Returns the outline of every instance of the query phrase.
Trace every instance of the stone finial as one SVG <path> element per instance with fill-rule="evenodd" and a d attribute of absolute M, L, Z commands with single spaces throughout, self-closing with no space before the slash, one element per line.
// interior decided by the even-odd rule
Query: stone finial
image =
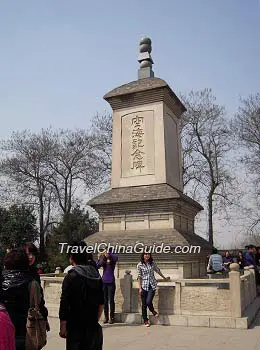
<path fill-rule="evenodd" d="M 235 271 L 239 272 L 239 264 L 235 263 L 231 263 L 230 265 L 230 269 L 231 271 Z"/>
<path fill-rule="evenodd" d="M 61 272 L 61 267 L 56 267 L 55 272 L 55 274 L 60 274 Z"/>
<path fill-rule="evenodd" d="M 154 77 L 154 73 L 152 69 L 153 61 L 151 56 L 152 46 L 151 39 L 146 37 L 142 39 L 141 40 L 139 46 L 139 52 L 138 62 L 140 63 L 140 67 L 138 71 L 138 79 L 148 78 L 150 77 Z"/>

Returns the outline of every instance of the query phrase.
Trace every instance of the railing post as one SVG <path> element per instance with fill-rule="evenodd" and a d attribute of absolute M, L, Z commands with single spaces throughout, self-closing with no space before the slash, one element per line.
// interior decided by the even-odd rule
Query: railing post
<path fill-rule="evenodd" d="M 43 290 L 44 293 L 45 287 L 45 282 L 47 282 L 43 279 L 41 279 L 41 286 Z"/>
<path fill-rule="evenodd" d="M 250 273 L 250 281 L 252 293 L 252 299 L 253 297 L 252 301 L 256 298 L 257 294 L 256 286 L 255 271 L 253 267 L 249 269 Z"/>
<path fill-rule="evenodd" d="M 174 314 L 179 315 L 181 315 L 181 283 L 180 281 L 176 281 L 175 283 L 175 287 L 174 304 Z"/>
<path fill-rule="evenodd" d="M 55 275 L 57 275 L 61 274 L 61 267 L 57 266 L 59 267 L 56 267 L 55 271 Z"/>
<path fill-rule="evenodd" d="M 251 282 L 251 278 L 250 269 L 247 265 L 245 268 L 244 266 L 244 276 L 246 277 L 244 281 L 244 291 L 245 303 L 245 307 L 246 307 L 251 304 L 252 299 Z"/>
<path fill-rule="evenodd" d="M 123 277 L 121 288 L 124 300 L 122 307 L 122 312 L 127 313 L 131 313 L 132 311 L 132 283 L 133 279 L 130 270 L 126 270 L 125 272 L 124 279 Z"/>
<path fill-rule="evenodd" d="M 246 298 L 247 303 L 246 304 L 247 307 L 254 299 L 253 294 L 251 279 L 251 275 L 250 268 L 251 267 L 247 266 L 245 267 L 244 268 L 244 274 L 247 278 L 246 277 L 246 282 L 245 293 L 247 294 L 245 300 Z"/>
<path fill-rule="evenodd" d="M 229 278 L 230 282 L 230 288 L 231 308 L 231 313 L 232 317 L 240 317 L 242 316 L 241 297 L 241 283 L 240 278 L 239 265 L 236 263 L 232 263 L 230 266 Z"/>

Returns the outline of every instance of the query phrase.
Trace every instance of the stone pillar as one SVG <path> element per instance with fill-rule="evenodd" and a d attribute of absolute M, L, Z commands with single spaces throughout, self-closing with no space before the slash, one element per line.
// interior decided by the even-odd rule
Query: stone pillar
<path fill-rule="evenodd" d="M 132 309 L 132 281 L 133 281 L 131 273 L 131 271 L 126 269 L 124 277 L 121 281 L 121 286 L 122 294 L 124 299 L 122 307 L 122 312 L 125 313 L 131 313 Z"/>
<path fill-rule="evenodd" d="M 45 283 L 46 281 L 42 279 L 41 280 L 41 286 L 43 290 L 44 293 L 45 287 Z"/>
<path fill-rule="evenodd" d="M 240 317 L 242 316 L 241 295 L 241 285 L 239 267 L 238 263 L 234 263 L 230 265 L 229 279 L 230 281 L 230 288 L 231 308 L 231 313 L 232 317 Z"/>
<path fill-rule="evenodd" d="M 121 217 L 121 230 L 125 230 L 126 228 L 126 216 L 125 215 Z"/>
<path fill-rule="evenodd" d="M 144 222 L 145 228 L 150 229 L 149 215 L 144 215 Z"/>
<path fill-rule="evenodd" d="M 103 220 L 101 217 L 99 220 L 99 231 L 103 231 Z"/>
<path fill-rule="evenodd" d="M 174 228 L 174 218 L 173 213 L 170 213 L 169 216 L 169 224 L 170 228 Z"/>
<path fill-rule="evenodd" d="M 55 271 L 55 275 L 57 275 L 61 274 L 61 267 L 57 266 L 59 267 L 56 267 Z"/>
<path fill-rule="evenodd" d="M 181 314 L 181 282 L 177 281 L 175 283 L 175 287 L 174 304 L 174 314 L 179 315 Z"/>
<path fill-rule="evenodd" d="M 249 265 L 244 268 L 244 276 L 246 276 L 246 279 L 244 281 L 244 285 L 245 303 L 245 307 L 247 307 L 251 303 L 253 298 L 252 296 L 251 281 L 251 277 Z"/>
<path fill-rule="evenodd" d="M 255 275 L 255 271 L 254 268 L 251 268 L 249 269 L 250 273 L 250 281 L 252 293 L 252 299 L 253 297 L 252 301 L 256 298 L 257 294 L 256 285 Z"/>

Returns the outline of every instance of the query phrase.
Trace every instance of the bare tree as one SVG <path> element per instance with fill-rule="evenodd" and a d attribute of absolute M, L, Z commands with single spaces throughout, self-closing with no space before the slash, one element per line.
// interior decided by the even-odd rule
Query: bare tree
<path fill-rule="evenodd" d="M 191 91 L 187 96 L 183 96 L 184 103 L 188 111 L 184 115 L 182 121 L 182 143 L 184 159 L 183 164 L 184 183 L 186 186 L 186 191 L 191 192 L 192 196 L 200 194 L 205 200 L 207 204 L 208 224 L 208 240 L 212 245 L 214 242 L 213 217 L 214 211 L 224 208 L 227 204 L 231 204 L 231 188 L 232 178 L 228 169 L 227 160 L 227 153 L 231 150 L 230 135 L 230 131 L 225 116 L 225 109 L 215 103 L 215 98 L 209 88 L 204 90 L 195 92 Z"/>
<path fill-rule="evenodd" d="M 251 95 L 247 99 L 242 99 L 238 112 L 233 119 L 231 123 L 231 128 L 236 141 L 237 145 L 241 147 L 241 159 L 252 176 L 253 182 L 252 180 L 253 188 L 252 195 L 254 203 L 253 207 L 248 209 L 248 214 L 251 218 L 249 228 L 249 232 L 254 234 L 260 230 L 260 93 L 255 93 L 257 94 Z"/>
<path fill-rule="evenodd" d="M 102 182 L 98 181 L 98 183 L 93 187 L 96 191 L 97 186 L 100 186 L 100 189 L 106 188 L 110 180 L 111 171 L 112 155 L 112 116 L 109 114 L 100 115 L 98 114 L 92 119 L 92 123 L 90 131 L 91 131 L 91 135 L 93 140 L 95 152 L 95 161 L 93 165 L 97 174 L 99 174 L 98 178 L 102 180 Z"/>
<path fill-rule="evenodd" d="M 46 153 L 48 153 L 49 145 L 45 142 L 44 138 L 39 138 L 38 136 L 27 131 L 24 131 L 19 133 L 13 133 L 9 140 L 1 142 L 1 148 L 3 152 L 3 159 L 0 165 L 0 172 L 5 178 L 6 182 L 10 185 L 9 190 L 11 189 L 20 203 L 23 202 L 27 204 L 33 205 L 38 213 L 39 224 L 40 250 L 42 257 L 44 254 L 44 246 L 45 234 L 50 223 L 51 208 L 53 197 L 53 192 L 49 184 L 45 181 L 48 177 L 48 172 L 45 166 L 45 161 Z"/>
<path fill-rule="evenodd" d="M 59 207 L 61 210 L 62 214 L 68 214 L 71 212 L 73 205 L 73 201 L 78 201 L 78 196 L 82 195 L 86 188 L 91 187 L 95 175 L 92 166 L 94 155 L 94 148 L 92 140 L 87 131 L 80 129 L 75 131 L 67 130 L 62 130 L 54 131 L 50 129 L 45 131 L 45 136 L 50 146 L 49 150 L 44 159 L 44 165 L 48 172 L 48 176 L 44 181 L 51 186 L 55 194 Z"/>
<path fill-rule="evenodd" d="M 238 112 L 233 119 L 231 124 L 232 130 L 237 140 L 244 150 L 244 154 L 243 159 L 250 168 L 250 169 L 260 180 L 260 93 L 256 93 L 255 95 L 251 95 L 246 99 L 242 99 Z"/>
<path fill-rule="evenodd" d="M 85 191 L 92 188 L 94 184 L 101 183 L 102 179 L 97 171 L 98 167 L 98 163 L 96 159 L 94 138 L 85 130 L 78 130 L 74 131 L 61 129 L 57 131 L 50 128 L 42 130 L 38 133 L 33 133 L 26 131 L 13 133 L 10 139 L 1 142 L 1 148 L 3 152 L 3 158 L 1 162 L 0 173 L 10 182 L 17 198 L 27 204 L 34 205 L 35 210 L 38 212 L 40 236 L 40 252 L 43 257 L 46 233 L 50 225 L 54 222 L 53 217 L 55 217 L 55 223 L 60 212 L 63 215 L 68 215 L 76 202 L 78 204 Z"/>

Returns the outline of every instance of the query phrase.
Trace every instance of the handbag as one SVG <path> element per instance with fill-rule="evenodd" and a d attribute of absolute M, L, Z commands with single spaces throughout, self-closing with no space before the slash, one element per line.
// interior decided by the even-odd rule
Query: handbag
<path fill-rule="evenodd" d="M 28 311 L 26 327 L 26 335 L 25 350 L 39 350 L 43 348 L 47 343 L 47 322 L 40 313 L 39 308 L 40 297 L 39 296 L 40 292 L 38 284 L 36 281 L 32 281 L 30 291 L 30 307 Z"/>

